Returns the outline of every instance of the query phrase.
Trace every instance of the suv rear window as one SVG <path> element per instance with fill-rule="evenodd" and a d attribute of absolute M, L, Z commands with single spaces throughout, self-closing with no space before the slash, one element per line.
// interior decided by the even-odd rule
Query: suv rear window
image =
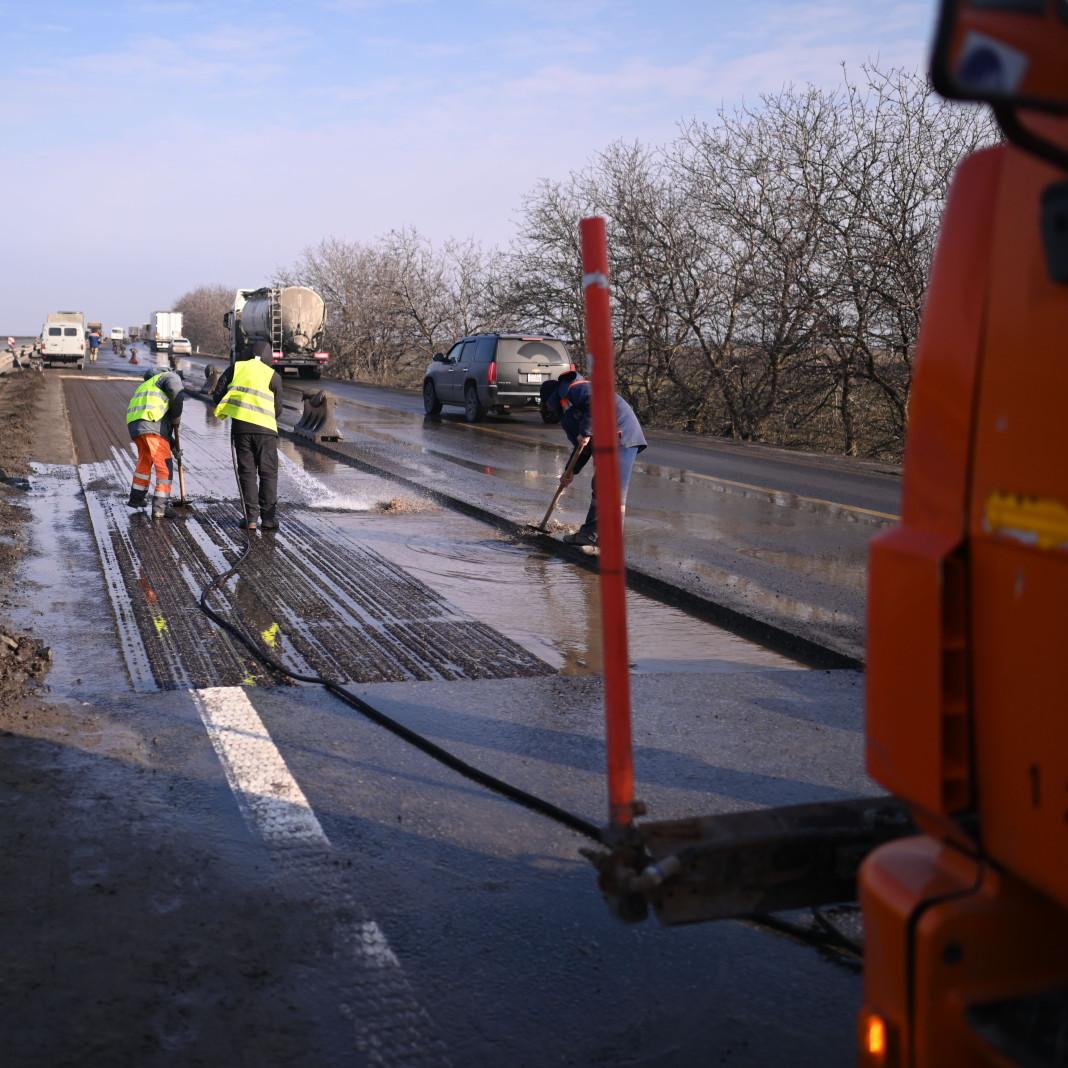
<path fill-rule="evenodd" d="M 498 343 L 497 357 L 498 361 L 509 360 L 536 361 L 540 363 L 546 362 L 552 365 L 565 365 L 570 367 L 571 359 L 562 343 L 554 340 L 534 340 L 501 338 Z"/>
<path fill-rule="evenodd" d="M 485 336 L 478 339 L 477 346 L 475 352 L 474 361 L 476 365 L 487 365 L 493 362 L 496 349 L 497 338 L 493 336 Z"/>

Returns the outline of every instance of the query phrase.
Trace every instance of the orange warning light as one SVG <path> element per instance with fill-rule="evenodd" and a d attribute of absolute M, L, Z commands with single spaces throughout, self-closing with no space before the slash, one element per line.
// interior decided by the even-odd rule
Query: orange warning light
<path fill-rule="evenodd" d="M 881 1014 L 874 1012 L 864 1012 L 861 1016 L 861 1062 L 864 1068 L 894 1068 L 899 1062 L 892 1026 Z"/>
<path fill-rule="evenodd" d="M 873 1014 L 867 1018 L 866 1033 L 866 1052 L 873 1058 L 880 1062 L 884 1060 L 886 1051 L 886 1024 L 880 1016 Z"/>

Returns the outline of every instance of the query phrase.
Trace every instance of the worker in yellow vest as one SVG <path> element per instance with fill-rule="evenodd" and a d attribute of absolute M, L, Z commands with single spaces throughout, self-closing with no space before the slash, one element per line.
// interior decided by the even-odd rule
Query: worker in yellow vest
<path fill-rule="evenodd" d="M 184 403 L 183 382 L 176 373 L 147 371 L 142 382 L 129 401 L 126 417 L 128 431 L 137 448 L 137 458 L 128 505 L 134 508 L 142 508 L 148 504 L 148 495 L 153 469 L 156 475 L 156 486 L 152 512 L 153 518 L 170 518 L 174 513 L 170 504 L 173 474 L 172 442 L 180 423 Z"/>
<path fill-rule="evenodd" d="M 235 361 L 220 377 L 213 391 L 216 417 L 232 419 L 232 440 L 236 458 L 247 529 L 277 530 L 278 526 L 276 511 L 278 470 L 277 445 L 277 421 L 283 406 L 283 389 L 280 375 L 269 363 L 272 355 L 269 343 L 257 342 L 249 356 Z"/>

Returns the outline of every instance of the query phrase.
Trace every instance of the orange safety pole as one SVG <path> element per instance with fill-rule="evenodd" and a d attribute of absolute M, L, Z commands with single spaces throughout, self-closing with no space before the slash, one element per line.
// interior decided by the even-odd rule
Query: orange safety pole
<path fill-rule="evenodd" d="M 628 640 L 626 616 L 626 587 L 614 372 L 614 352 L 608 275 L 609 271 L 605 223 L 603 217 L 589 217 L 580 222 L 587 350 L 592 366 L 593 447 L 596 484 L 599 561 L 609 809 L 610 825 L 615 830 L 631 826 L 635 813 Z"/>

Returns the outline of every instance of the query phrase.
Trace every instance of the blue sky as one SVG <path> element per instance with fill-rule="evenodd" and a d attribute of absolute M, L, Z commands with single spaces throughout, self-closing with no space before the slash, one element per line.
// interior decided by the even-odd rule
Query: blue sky
<path fill-rule="evenodd" d="M 488 246 L 508 243 L 524 193 L 540 179 L 563 177 L 616 138 L 668 141 L 682 118 L 713 118 L 716 109 L 791 83 L 835 84 L 843 61 L 854 69 L 867 59 L 921 69 L 934 14 L 934 0 L 612 0 L 480 0 L 307 0 L 303 4 L 252 0 L 133 0 L 127 3 L 0 2 L 0 36 L 5 62 L 0 112 L 0 189 L 4 211 L 4 285 L 0 287 L 0 332 L 35 333 L 48 310 L 75 306 L 110 325 L 137 323 L 201 281 L 256 286 L 324 236 L 370 240 L 392 228 L 413 225 L 433 238 L 473 237 Z"/>

